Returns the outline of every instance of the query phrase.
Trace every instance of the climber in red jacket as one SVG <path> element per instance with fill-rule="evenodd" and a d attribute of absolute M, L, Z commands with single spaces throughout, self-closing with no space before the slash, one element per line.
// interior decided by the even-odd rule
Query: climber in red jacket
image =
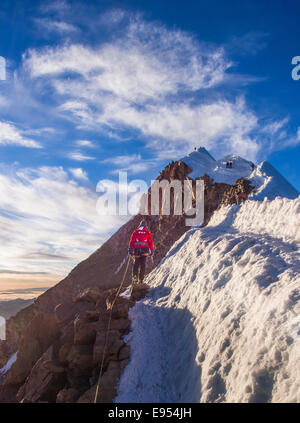
<path fill-rule="evenodd" d="M 146 223 L 143 219 L 139 225 L 137 229 L 132 233 L 129 245 L 129 254 L 134 258 L 134 262 L 132 276 L 132 283 L 142 283 L 144 278 L 145 273 L 146 261 L 148 256 L 153 256 L 154 252 L 154 246 L 153 242 L 152 235 L 146 224 Z"/>
<path fill-rule="evenodd" d="M 244 202 L 248 199 L 248 195 L 245 190 L 243 190 L 239 192 L 238 195 L 238 199 L 237 204 L 242 204 Z"/>

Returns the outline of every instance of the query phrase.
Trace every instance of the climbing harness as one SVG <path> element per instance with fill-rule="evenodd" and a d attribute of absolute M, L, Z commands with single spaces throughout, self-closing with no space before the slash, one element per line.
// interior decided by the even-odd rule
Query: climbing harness
<path fill-rule="evenodd" d="M 106 333 L 105 342 L 103 353 L 98 381 L 96 386 L 96 390 L 94 399 L 94 403 L 97 403 L 100 387 L 100 383 L 101 383 L 104 364 L 105 355 L 107 347 L 108 341 L 108 336 L 110 328 L 112 315 L 113 308 L 116 301 L 119 295 L 124 283 L 128 269 L 130 260 L 130 256 L 128 256 L 127 263 L 123 277 L 123 278 L 118 289 L 115 297 L 111 305 L 109 316 L 108 324 Z"/>

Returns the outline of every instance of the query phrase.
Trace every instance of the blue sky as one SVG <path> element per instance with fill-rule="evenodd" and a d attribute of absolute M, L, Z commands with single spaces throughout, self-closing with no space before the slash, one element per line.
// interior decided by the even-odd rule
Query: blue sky
<path fill-rule="evenodd" d="M 155 1 L 19 1 L 3 0 L 0 6 L 0 55 L 6 59 L 6 81 L 0 81 L 0 172 L 2 244 L 8 245 L 0 263 L 3 284 L 9 285 L 36 275 L 37 283 L 52 283 L 106 239 L 125 219 L 116 217 L 104 218 L 95 214 L 96 184 L 102 178 L 116 178 L 120 169 L 127 170 L 131 179 L 143 178 L 150 182 L 169 161 L 180 158 L 197 146 L 205 146 L 217 159 L 228 153 L 236 153 L 257 163 L 267 159 L 299 190 L 300 186 L 299 160 L 300 156 L 300 82 L 292 79 L 292 58 L 300 54 L 300 7 L 297 1 L 216 1 Z"/>

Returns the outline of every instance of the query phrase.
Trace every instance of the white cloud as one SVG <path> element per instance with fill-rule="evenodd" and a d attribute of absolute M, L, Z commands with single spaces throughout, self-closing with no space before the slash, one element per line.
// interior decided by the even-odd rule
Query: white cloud
<path fill-rule="evenodd" d="M 29 138 L 25 137 L 22 133 L 22 131 L 18 129 L 15 125 L 9 122 L 0 121 L 0 145 L 17 145 L 30 148 L 42 148 L 42 146 L 37 142 Z"/>
<path fill-rule="evenodd" d="M 192 90 L 211 87 L 222 81 L 226 70 L 230 67 L 231 63 L 226 60 L 222 49 L 217 49 L 210 51 L 202 50 L 192 38 L 179 31 L 168 31 L 161 27 L 142 25 L 130 27 L 126 38 L 109 44 L 105 44 L 95 49 L 78 44 L 69 45 L 55 48 L 48 48 L 41 51 L 29 50 L 25 58 L 25 66 L 33 77 L 48 76 L 52 74 L 61 74 L 71 70 L 89 79 L 89 88 L 93 88 L 95 92 L 103 91 L 108 92 L 130 101 L 140 101 L 177 93 L 179 89 Z"/>
<path fill-rule="evenodd" d="M 108 136 L 114 132 L 116 140 L 121 129 L 130 129 L 139 130 L 148 147 L 155 149 L 155 154 L 160 157 L 175 154 L 179 157 L 196 145 L 203 145 L 221 155 L 232 152 L 243 155 L 248 155 L 253 161 L 260 152 L 279 144 L 283 149 L 287 142 L 283 142 L 286 119 L 271 124 L 264 130 L 265 123 L 259 121 L 259 116 L 249 108 L 243 99 L 228 100 L 217 96 L 209 97 L 210 89 L 215 89 L 221 84 L 230 84 L 235 74 L 226 72 L 233 64 L 227 57 L 224 49 L 208 44 L 199 42 L 189 33 L 178 30 L 170 30 L 158 23 L 146 22 L 138 15 L 129 15 L 126 20 L 126 13 L 119 10 L 112 10 L 115 17 L 113 24 L 118 29 L 111 39 L 94 47 L 77 43 L 30 50 L 24 55 L 23 67 L 38 84 L 52 85 L 58 105 L 57 109 L 66 118 L 74 122 L 77 128 L 87 130 L 104 130 Z M 241 40 L 245 47 L 253 50 L 256 43 L 264 34 L 251 33 Z M 274 137 L 272 143 L 268 142 L 270 135 Z M 246 79 L 249 84 L 251 80 L 248 74 Z M 201 99 L 197 96 L 201 90 Z"/>
<path fill-rule="evenodd" d="M 23 133 L 27 135 L 27 134 L 32 135 L 37 135 L 50 134 L 54 134 L 58 132 L 56 129 L 57 128 L 49 127 L 42 127 L 38 128 L 35 128 L 37 129 L 32 128 L 24 130 Z"/>
<path fill-rule="evenodd" d="M 87 172 L 86 172 L 81 168 L 70 168 L 69 170 L 73 176 L 75 178 L 79 180 L 88 181 L 88 177 Z"/>
<path fill-rule="evenodd" d="M 289 120 L 288 118 L 284 118 L 284 119 L 277 121 L 272 122 L 267 124 L 264 126 L 262 131 L 269 135 L 274 136 L 280 130 L 288 124 Z"/>
<path fill-rule="evenodd" d="M 268 142 L 265 147 L 267 152 L 277 151 L 292 147 L 296 147 L 300 142 L 300 131 L 298 127 L 298 133 L 290 135 L 292 134 L 288 129 L 289 118 L 286 118 L 268 123 L 262 128 L 262 135 L 268 137 Z"/>
<path fill-rule="evenodd" d="M 77 161 L 83 161 L 94 160 L 95 158 L 91 156 L 86 155 L 78 151 L 74 151 L 69 153 L 68 152 L 67 156 L 69 159 Z"/>
<path fill-rule="evenodd" d="M 58 109 L 62 111 L 63 113 L 67 113 L 66 115 L 67 119 L 70 115 L 78 121 L 85 122 L 86 127 L 87 126 L 91 125 L 91 111 L 88 105 L 82 101 L 80 102 L 76 100 L 74 101 L 68 101 L 59 106 Z M 57 85 L 59 84 L 57 81 Z"/>
<path fill-rule="evenodd" d="M 89 140 L 76 140 L 75 143 L 77 146 L 82 147 L 95 148 L 95 144 Z"/>
<path fill-rule="evenodd" d="M 133 174 L 144 172 L 148 170 L 155 164 L 155 160 L 151 159 L 146 159 L 142 158 L 140 154 L 133 154 L 129 155 L 122 155 L 109 158 L 101 161 L 101 163 L 109 163 L 118 167 L 111 172 L 115 174 L 121 171 L 127 171 Z"/>
<path fill-rule="evenodd" d="M 110 157 L 101 161 L 101 163 L 110 163 L 118 166 L 120 165 L 124 165 L 124 163 L 128 164 L 136 162 L 139 162 L 141 159 L 141 155 L 139 154 L 132 154 L 130 155 L 122 155 L 118 156 Z"/>
<path fill-rule="evenodd" d="M 188 34 L 178 30 L 171 31 L 158 24 L 149 24 L 137 18 L 131 21 L 122 37 L 94 48 L 78 44 L 62 46 L 40 50 L 29 50 L 24 59 L 24 66 L 34 78 L 49 77 L 57 93 L 64 100 L 59 106 L 61 111 L 76 122 L 79 128 L 94 128 L 98 127 L 113 128 L 121 125 L 137 128 L 145 135 L 150 137 L 157 136 L 173 140 L 184 140 L 188 138 L 183 121 L 185 117 L 175 110 L 177 106 L 170 103 L 169 97 L 175 95 L 183 95 L 216 86 L 224 79 L 226 70 L 232 65 L 221 48 L 211 48 L 200 44 Z M 169 128 L 174 116 L 178 127 L 181 122 L 182 130 L 180 134 L 176 134 L 177 130 Z M 61 77 L 68 71 L 74 72 L 82 77 L 68 79 Z M 186 100 L 185 109 L 197 119 L 197 114 Z M 167 125 L 160 116 L 161 113 L 170 120 Z M 193 128 L 197 124 L 193 121 Z"/>
<path fill-rule="evenodd" d="M 118 24 L 124 19 L 126 19 L 127 15 L 125 11 L 121 9 L 115 8 L 111 9 L 106 11 L 107 12 L 102 13 L 99 19 L 100 23 L 104 26 L 109 26 L 110 28 L 114 25 Z"/>
<path fill-rule="evenodd" d="M 37 25 L 42 32 L 43 35 L 55 32 L 62 35 L 71 34 L 72 34 L 78 31 L 78 29 L 73 25 L 69 23 L 63 21 L 53 20 L 46 18 L 38 18 L 34 20 Z"/>
<path fill-rule="evenodd" d="M 42 167 L 35 169 L 19 168 L 15 170 L 2 167 L 0 171 L 0 243 L 6 247 L 2 251 L 2 259 L 0 265 L 0 271 L 7 269 L 24 272 L 35 272 L 47 270 L 48 274 L 57 274 L 61 275 L 70 270 L 76 263 L 84 258 L 102 244 L 109 234 L 113 232 L 121 223 L 126 221 L 126 217 L 121 218 L 117 216 L 99 216 L 96 211 L 96 204 L 98 196 L 95 190 L 82 186 L 73 179 L 68 177 L 68 173 L 61 167 Z M 45 269 L 45 259 L 48 263 Z M 78 173 L 85 175 L 84 171 Z"/>
<path fill-rule="evenodd" d="M 45 2 L 40 6 L 41 12 L 45 14 L 52 13 L 53 13 L 60 16 L 65 16 L 67 12 L 71 11 L 70 10 L 70 6 L 67 1 L 63 0 L 58 0 L 54 1 Z"/>

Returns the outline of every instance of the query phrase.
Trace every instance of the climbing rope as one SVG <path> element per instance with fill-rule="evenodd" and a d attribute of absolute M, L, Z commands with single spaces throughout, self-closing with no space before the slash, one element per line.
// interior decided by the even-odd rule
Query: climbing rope
<path fill-rule="evenodd" d="M 108 336 L 110 328 L 112 315 L 113 308 L 123 286 L 127 273 L 129 265 L 130 260 L 130 256 L 128 254 L 128 258 L 127 263 L 123 277 L 123 278 L 118 289 L 115 297 L 111 305 L 109 316 L 108 324 L 106 332 L 105 342 L 102 359 L 101 364 L 100 371 L 97 384 L 96 389 L 94 400 L 94 403 L 97 403 L 102 377 L 105 355 L 107 347 L 108 341 Z"/>

